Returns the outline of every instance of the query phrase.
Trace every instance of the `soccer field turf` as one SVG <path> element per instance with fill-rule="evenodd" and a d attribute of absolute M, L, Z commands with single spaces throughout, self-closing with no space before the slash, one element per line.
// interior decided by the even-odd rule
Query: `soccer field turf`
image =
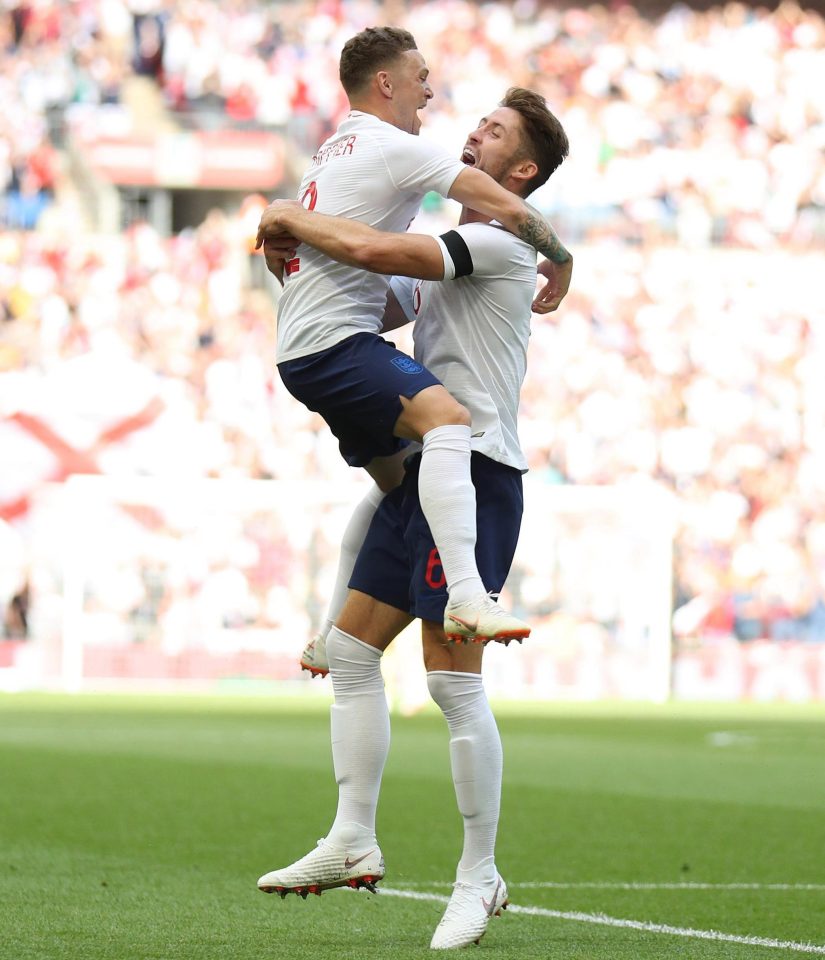
<path fill-rule="evenodd" d="M 271 699 L 23 696 L 0 695 L 0 958 L 12 960 L 184 960 L 283 958 L 425 958 L 460 851 L 460 824 L 449 774 L 446 728 L 439 714 L 393 719 L 393 741 L 379 811 L 379 837 L 389 870 L 380 895 L 338 890 L 307 899 L 268 897 L 255 889 L 256 877 L 305 853 L 330 825 L 335 802 L 325 705 Z M 825 708 L 629 707 L 597 705 L 548 707 L 527 713 L 498 711 L 505 752 L 505 783 L 497 860 L 514 905 L 469 954 L 478 957 L 638 960 L 653 958 L 755 958 L 825 954 Z"/>

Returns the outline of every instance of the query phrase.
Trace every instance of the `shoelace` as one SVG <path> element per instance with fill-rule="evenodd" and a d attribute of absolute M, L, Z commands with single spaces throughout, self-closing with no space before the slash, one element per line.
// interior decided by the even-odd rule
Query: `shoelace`
<path fill-rule="evenodd" d="M 454 914 L 456 910 L 462 910 L 469 905 L 475 905 L 479 897 L 484 901 L 484 893 L 482 889 L 479 885 L 475 885 L 462 881 L 455 881 L 453 884 L 454 893 L 451 899 L 442 921 L 447 920 L 450 914 Z"/>
<path fill-rule="evenodd" d="M 497 603 L 500 593 L 498 592 L 490 591 L 485 594 L 474 597 L 471 600 L 465 601 L 466 605 L 478 607 L 486 606 L 486 600 L 489 599 Z"/>
<path fill-rule="evenodd" d="M 474 605 L 485 608 L 491 615 L 505 618 L 509 616 L 506 610 L 500 607 L 497 602 L 500 596 L 500 592 L 489 591 L 484 597 L 479 597 L 474 601 Z M 493 602 L 495 606 L 491 607 L 484 602 L 488 598 Z"/>

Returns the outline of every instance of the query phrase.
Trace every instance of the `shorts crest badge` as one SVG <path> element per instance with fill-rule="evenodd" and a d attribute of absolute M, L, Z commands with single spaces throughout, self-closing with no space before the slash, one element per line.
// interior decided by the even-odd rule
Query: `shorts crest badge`
<path fill-rule="evenodd" d="M 421 364 L 409 357 L 405 356 L 399 356 L 392 359 L 391 363 L 395 365 L 402 373 L 414 375 L 422 372 L 423 368 Z"/>

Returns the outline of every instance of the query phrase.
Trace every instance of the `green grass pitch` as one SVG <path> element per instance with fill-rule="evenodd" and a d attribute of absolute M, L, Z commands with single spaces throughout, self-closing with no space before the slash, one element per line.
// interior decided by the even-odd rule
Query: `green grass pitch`
<path fill-rule="evenodd" d="M 347 958 L 424 958 L 460 852 L 460 825 L 449 775 L 446 726 L 436 713 L 393 719 L 393 742 L 379 810 L 379 837 L 388 865 L 384 894 L 335 890 L 319 897 L 279 899 L 256 891 L 256 877 L 305 853 L 330 824 L 335 802 L 325 702 L 254 697 L 130 697 L 0 695 L 0 957 L 4 960 L 321 960 Z M 498 710 L 505 751 L 505 783 L 497 859 L 516 908 L 494 922 L 472 956 L 566 960 L 643 960 L 679 958 L 747 960 L 825 954 L 825 708 L 790 707 L 629 707 L 598 705 Z"/>

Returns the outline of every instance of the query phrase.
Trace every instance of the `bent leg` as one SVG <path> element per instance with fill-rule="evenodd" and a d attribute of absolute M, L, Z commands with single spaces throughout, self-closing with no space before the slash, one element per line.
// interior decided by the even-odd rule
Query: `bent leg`
<path fill-rule="evenodd" d="M 405 449 L 391 456 L 374 458 L 365 468 L 376 484 L 356 507 L 344 532 L 334 587 L 322 633 L 325 637 L 341 612 L 347 599 L 350 579 L 358 555 L 373 517 L 384 496 L 401 484 L 404 473 L 403 462 L 407 454 Z"/>
<path fill-rule="evenodd" d="M 410 452 L 405 448 L 389 456 L 375 457 L 367 464 L 365 468 L 381 492 L 385 494 L 396 488 L 402 482 L 404 474 L 404 461 Z"/>
<path fill-rule="evenodd" d="M 349 582 L 354 565 L 373 517 L 384 496 L 402 482 L 404 472 L 403 463 L 407 452 L 403 450 L 391 456 L 374 458 L 365 468 L 376 484 L 356 507 L 344 532 L 333 591 L 321 635 L 326 636 L 341 612 L 347 599 Z"/>
<path fill-rule="evenodd" d="M 470 471 L 471 433 L 469 412 L 441 386 L 431 386 L 409 399 L 402 397 L 403 411 L 396 424 L 396 435 L 422 440 L 423 444 L 419 481 L 419 495 L 421 507 L 429 525 L 440 557 L 451 600 L 460 602 L 486 594 L 475 560 L 476 531 L 476 497 Z"/>
<path fill-rule="evenodd" d="M 470 412 L 452 396 L 443 385 L 437 384 L 425 388 L 411 397 L 400 396 L 402 411 L 395 423 L 394 434 L 399 437 L 422 443 L 426 433 L 439 427 L 454 425 L 469 428 L 471 424 Z"/>
<path fill-rule="evenodd" d="M 350 579 L 354 565 L 373 517 L 385 494 L 378 484 L 372 486 L 364 498 L 357 504 L 343 533 L 335 579 L 326 614 L 318 635 L 312 640 L 310 645 L 324 644 L 332 627 L 346 602 Z M 307 650 L 301 661 L 304 666 Z"/>
<path fill-rule="evenodd" d="M 403 463 L 408 451 L 402 450 L 391 456 L 374 458 L 365 468 L 376 483 L 356 507 L 343 534 L 334 584 L 324 620 L 318 633 L 308 643 L 302 653 L 300 660 L 301 667 L 316 676 L 324 676 L 328 673 L 326 643 L 329 632 L 341 612 L 348 595 L 350 579 L 359 553 L 374 515 L 385 495 L 401 483 L 404 473 Z"/>
<path fill-rule="evenodd" d="M 380 601 L 359 590 L 350 590 L 345 604 L 336 624 L 341 630 L 359 638 L 363 642 L 383 652 L 393 640 L 414 619 L 408 612 Z"/>

